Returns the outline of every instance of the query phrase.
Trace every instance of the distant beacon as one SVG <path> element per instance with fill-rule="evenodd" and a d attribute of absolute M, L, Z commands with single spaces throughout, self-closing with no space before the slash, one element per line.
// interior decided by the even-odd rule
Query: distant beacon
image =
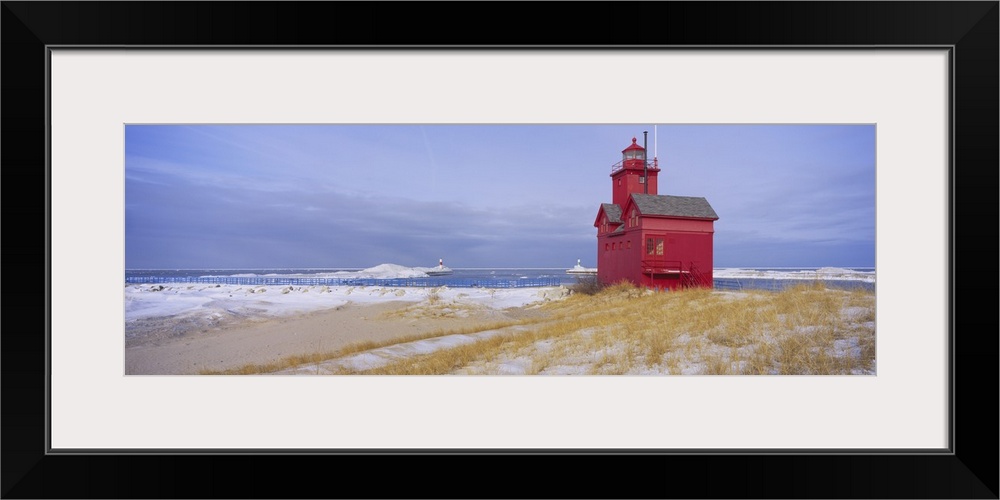
<path fill-rule="evenodd" d="M 649 163 L 646 158 L 646 148 L 637 144 L 634 136 L 631 144 L 622 151 L 622 160 L 612 166 L 610 175 L 612 180 L 612 203 L 601 203 L 594 225 L 597 229 L 598 252 L 598 281 L 605 284 L 627 281 L 650 288 L 671 290 L 690 287 L 712 287 L 714 221 L 720 218 L 705 198 L 663 195 L 658 194 L 657 176 L 660 171 L 656 159 Z"/>

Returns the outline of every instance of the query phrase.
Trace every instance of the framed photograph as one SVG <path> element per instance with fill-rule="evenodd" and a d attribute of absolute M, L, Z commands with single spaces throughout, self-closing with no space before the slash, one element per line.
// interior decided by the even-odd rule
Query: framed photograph
<path fill-rule="evenodd" d="M 425 480 L 440 465 L 490 485 L 489 465 L 555 460 L 616 477 L 654 470 L 635 481 L 569 485 L 554 480 L 528 495 L 519 484 L 492 485 L 486 496 L 727 497 L 893 497 L 998 498 L 996 432 L 997 405 L 991 389 L 997 361 L 995 322 L 993 310 L 971 306 L 984 287 L 959 279 L 971 272 L 958 247 L 960 226 L 967 248 L 995 255 L 996 237 L 967 239 L 993 226 L 997 183 L 998 2 L 574 4 L 575 27 L 558 27 L 517 3 L 473 23 L 446 23 L 437 4 L 322 3 L 153 3 L 3 2 L 5 163 L 9 185 L 46 193 L 41 201 L 10 195 L 7 212 L 45 228 L 8 240 L 9 269 L 45 269 L 40 291 L 9 296 L 8 333 L 3 339 L 3 495 L 10 498 L 67 496 L 192 497 L 297 497 L 313 490 L 262 473 L 246 483 L 247 468 L 286 470 L 314 461 L 358 473 L 375 465 L 401 472 L 390 484 L 348 488 L 335 496 L 447 496 L 453 493 Z M 172 257 L 205 240 L 177 237 L 179 225 L 158 238 L 126 239 L 141 204 L 152 218 L 190 208 L 189 222 L 215 213 L 206 199 L 240 197 L 239 180 L 200 164 L 186 178 L 213 176 L 208 188 L 166 192 L 135 189 L 136 175 L 151 185 L 175 173 L 187 149 L 200 147 L 191 135 L 164 139 L 179 125 L 224 136 L 234 129 L 295 127 L 275 168 L 289 177 L 303 172 L 281 162 L 310 161 L 291 152 L 314 127 L 392 128 L 425 127 L 641 127 L 714 126 L 855 127 L 873 137 L 877 366 L 854 375 L 725 375 L 517 376 L 177 376 L 148 357 L 130 366 L 123 344 L 123 289 L 128 261 L 155 262 L 156 249 L 171 245 Z M 569 44 L 512 44 L 510 27 L 565 34 Z M 45 318 L 33 335 L 16 334 L 20 310 Z M 355 205 L 341 212 L 377 225 L 380 214 Z M 751 180 L 767 166 L 735 151 Z M 415 37 L 401 36 L 415 18 L 431 19 Z M 451 202 L 450 194 L 436 190 L 427 202 Z M 442 211 L 454 221 L 493 221 Z M 278 196 L 255 198 L 254 204 L 281 205 Z M 240 155 L 232 149 L 213 153 L 238 163 Z M 539 174 L 533 188 L 558 183 Z M 695 33 L 692 19 L 713 20 Z M 377 137 L 358 143 L 381 151 Z M 323 241 L 349 245 L 340 235 Z M 35 284 L 37 276 L 8 283 Z M 443 260 L 432 273 L 447 275 Z M 38 250 L 20 250 L 30 240 Z"/>

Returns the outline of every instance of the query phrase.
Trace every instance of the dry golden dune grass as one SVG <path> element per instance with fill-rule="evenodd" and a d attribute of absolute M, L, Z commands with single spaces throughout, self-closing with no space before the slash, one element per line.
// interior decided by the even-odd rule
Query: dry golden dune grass
<path fill-rule="evenodd" d="M 592 294 L 575 293 L 565 299 L 544 304 L 534 314 L 520 320 L 484 325 L 469 330 L 481 331 L 503 329 L 503 333 L 473 342 L 397 359 L 363 369 L 336 368 L 332 373 L 366 375 L 501 375 L 834 375 L 875 374 L 875 292 L 827 289 L 818 281 L 779 292 L 761 291 L 728 292 L 698 289 L 658 293 L 626 284 L 610 286 Z M 244 367 L 227 373 L 268 373 L 305 364 L 317 364 L 379 347 L 370 343 L 306 357 L 289 358 L 273 365 Z M 435 315 L 434 308 L 446 305 L 429 303 L 408 312 Z M 420 338 L 471 332 L 436 332 Z"/>

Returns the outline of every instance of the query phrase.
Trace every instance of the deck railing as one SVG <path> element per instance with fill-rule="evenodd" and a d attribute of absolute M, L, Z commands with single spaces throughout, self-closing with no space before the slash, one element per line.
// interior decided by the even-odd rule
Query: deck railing
<path fill-rule="evenodd" d="M 623 169 L 626 160 L 622 160 L 616 163 L 611 166 L 611 175 Z M 645 162 L 647 168 L 652 170 L 658 168 L 656 163 L 650 159 Z M 641 160 L 627 160 L 628 162 L 637 161 L 643 161 Z"/>
<path fill-rule="evenodd" d="M 682 271 L 682 263 L 678 260 L 667 260 L 647 259 L 641 261 L 642 269 L 651 269 L 655 272 L 667 272 L 676 273 Z"/>

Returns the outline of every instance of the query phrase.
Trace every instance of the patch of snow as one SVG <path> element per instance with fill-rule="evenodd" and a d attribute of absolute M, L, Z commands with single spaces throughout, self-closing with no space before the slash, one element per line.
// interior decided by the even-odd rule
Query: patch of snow
<path fill-rule="evenodd" d="M 866 307 L 846 307 L 842 309 L 841 314 L 844 318 L 853 319 L 867 315 L 871 309 Z"/>
<path fill-rule="evenodd" d="M 214 313 L 228 310 L 242 315 L 275 316 L 337 308 L 349 303 L 370 304 L 387 301 L 423 302 L 435 297 L 438 301 L 451 302 L 461 305 L 477 305 L 497 309 L 525 306 L 568 296 L 568 290 L 563 287 L 494 289 L 483 288 L 411 287 L 404 288 L 382 287 L 329 286 L 325 285 L 283 287 L 270 290 L 266 287 L 249 287 L 238 285 L 220 285 L 200 288 L 166 283 L 153 285 L 125 285 L 124 290 L 125 321 L 130 321 L 141 318 L 164 317 L 203 313 L 207 317 Z M 396 272 L 391 268 L 382 268 L 382 272 Z"/>
<path fill-rule="evenodd" d="M 838 339 L 834 341 L 833 350 L 833 355 L 837 357 L 841 357 L 860 358 L 862 351 L 857 336 L 845 339 Z"/>
<path fill-rule="evenodd" d="M 531 367 L 532 363 L 531 358 L 522 356 L 514 359 L 505 361 L 496 366 L 493 373 L 500 375 L 525 375 Z"/>
<path fill-rule="evenodd" d="M 490 338 L 502 334 L 506 331 L 501 329 L 467 334 L 456 334 L 391 345 L 323 362 L 318 364 L 319 373 L 335 373 L 340 368 L 346 368 L 357 371 L 367 370 L 380 367 L 397 360 L 472 343 Z M 302 366 L 277 372 L 277 374 L 304 374 L 317 373 L 317 364 L 309 366 Z M 513 331 L 523 330 L 523 328 L 513 327 Z"/>

